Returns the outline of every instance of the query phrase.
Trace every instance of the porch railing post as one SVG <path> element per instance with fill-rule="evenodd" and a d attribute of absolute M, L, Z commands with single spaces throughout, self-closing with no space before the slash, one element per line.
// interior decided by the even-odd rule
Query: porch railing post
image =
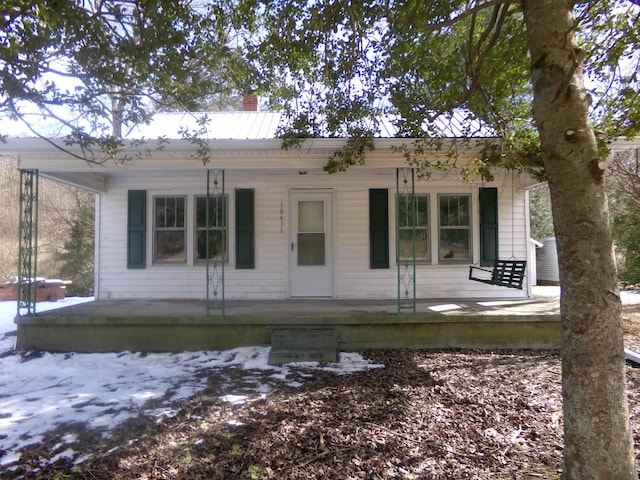
<path fill-rule="evenodd" d="M 17 316 L 31 316 L 36 314 L 37 292 L 37 256 L 38 222 L 39 170 L 20 170 L 19 210 L 20 208 L 19 231 L 18 274 L 17 283 Z"/>
<path fill-rule="evenodd" d="M 396 258 L 398 273 L 398 315 L 404 311 L 416 312 L 416 227 L 417 219 L 415 189 L 415 177 L 413 168 L 397 168 L 396 174 Z M 407 238 L 401 236 L 401 220 L 400 209 L 401 199 L 408 208 L 407 216 L 408 224 L 403 230 L 410 232 L 409 251 L 403 250 L 404 257 L 401 259 L 401 237 L 405 243 Z"/>
<path fill-rule="evenodd" d="M 227 207 L 225 193 L 225 170 L 207 170 L 206 224 L 205 236 L 206 250 L 207 303 L 207 315 L 211 315 L 216 310 L 223 316 L 225 315 L 225 299 L 224 276 L 225 261 L 227 249 L 226 241 L 227 235 Z M 216 240 L 212 238 L 211 212 L 212 202 L 216 209 L 221 209 L 221 217 L 215 210 L 214 215 L 215 220 L 220 219 L 221 225 L 215 225 L 215 230 L 221 238 L 221 248 L 219 253 L 212 256 L 212 242 Z"/>

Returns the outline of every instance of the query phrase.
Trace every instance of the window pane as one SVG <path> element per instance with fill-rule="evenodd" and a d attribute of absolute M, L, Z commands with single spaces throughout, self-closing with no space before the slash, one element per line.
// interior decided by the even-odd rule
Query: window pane
<path fill-rule="evenodd" d="M 429 234 L 428 228 L 429 224 L 429 198 L 428 194 L 414 194 L 416 236 L 415 259 L 423 262 L 430 260 Z M 411 195 L 402 194 L 397 196 L 398 206 L 398 216 L 399 238 L 398 237 L 399 260 L 404 261 L 413 259 L 412 224 L 413 226 L 411 207 Z"/>
<path fill-rule="evenodd" d="M 398 224 L 400 228 L 412 225 L 412 214 L 410 206 L 411 204 L 411 195 L 398 195 Z M 428 226 L 429 211 L 428 206 L 428 195 L 414 195 L 415 203 L 416 225 L 424 227 Z"/>
<path fill-rule="evenodd" d="M 176 197 L 175 199 L 174 206 L 175 222 L 173 226 L 180 228 L 184 228 L 185 222 L 184 224 L 185 218 L 185 197 Z"/>
<path fill-rule="evenodd" d="M 410 197 L 401 194 L 398 198 L 398 224 L 400 228 L 405 227 L 410 225 Z"/>
<path fill-rule="evenodd" d="M 440 225 L 446 227 L 469 226 L 469 195 L 442 195 L 440 198 Z"/>
<path fill-rule="evenodd" d="M 155 260 L 185 260 L 185 253 L 184 230 L 164 230 L 164 231 L 155 231 Z"/>
<path fill-rule="evenodd" d="M 468 260 L 471 258 L 470 253 L 470 242 L 469 238 L 470 234 L 470 230 L 466 228 L 464 229 L 444 229 L 440 231 L 440 241 L 439 256 L 440 260 Z"/>
<path fill-rule="evenodd" d="M 196 228 L 206 228 L 206 197 L 196 197 Z"/>
<path fill-rule="evenodd" d="M 224 226 L 225 214 L 225 198 L 215 197 L 210 197 L 209 220 L 209 225 L 211 228 Z M 196 197 L 196 228 L 206 228 L 206 211 L 207 197 Z"/>
<path fill-rule="evenodd" d="M 417 221 L 416 225 L 424 227 L 428 226 L 428 197 L 423 195 L 424 196 L 417 196 L 416 199 Z"/>
<path fill-rule="evenodd" d="M 470 226 L 470 214 L 469 201 L 470 201 L 468 196 L 462 196 L 458 198 L 458 203 L 457 205 L 458 209 L 458 225 L 463 226 Z"/>
<path fill-rule="evenodd" d="M 209 259 L 214 260 L 223 260 L 223 255 L 225 250 L 223 247 L 223 232 L 220 230 L 211 230 L 209 234 Z M 196 233 L 196 260 L 206 259 L 207 248 L 206 247 L 206 230 L 198 230 Z"/>
<path fill-rule="evenodd" d="M 184 228 L 184 217 L 185 201 L 184 197 L 155 197 L 155 228 Z"/>
<path fill-rule="evenodd" d="M 166 227 L 166 215 L 167 210 L 166 203 L 167 199 L 163 197 L 156 197 L 155 202 L 155 224 L 156 228 L 162 228 Z"/>
<path fill-rule="evenodd" d="M 228 260 L 228 247 L 228 231 L 224 228 L 227 216 L 226 205 L 226 195 L 223 197 L 217 195 L 209 197 L 209 260 Z M 194 254 L 195 260 L 205 260 L 207 257 L 206 234 L 207 224 L 207 196 L 200 196 L 195 199 L 196 216 L 195 221 L 196 225 Z"/>
<path fill-rule="evenodd" d="M 442 195 L 444 196 L 440 196 L 440 226 L 469 226 L 469 204 L 470 200 L 468 195 L 456 196 Z"/>
<path fill-rule="evenodd" d="M 298 265 L 325 265 L 325 233 L 298 233 L 298 249 L 297 253 Z"/>
<path fill-rule="evenodd" d="M 428 243 L 428 231 L 425 229 L 416 229 L 416 260 L 421 261 L 426 261 L 430 259 L 430 251 Z M 403 229 L 398 233 L 400 234 L 399 243 L 399 254 L 401 260 L 408 260 L 412 259 L 412 229 Z"/>
<path fill-rule="evenodd" d="M 184 228 L 185 216 L 185 197 L 171 196 L 163 197 L 161 196 L 154 199 L 154 261 L 183 261 L 186 259 L 185 244 L 185 232 Z"/>
<path fill-rule="evenodd" d="M 324 201 L 321 200 L 317 201 L 298 201 L 298 232 L 324 232 Z"/>

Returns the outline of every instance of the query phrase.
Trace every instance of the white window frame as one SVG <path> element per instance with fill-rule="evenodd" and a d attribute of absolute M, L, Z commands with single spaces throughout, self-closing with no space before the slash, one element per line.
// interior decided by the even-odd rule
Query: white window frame
<path fill-rule="evenodd" d="M 206 195 L 194 195 L 193 206 L 193 228 L 193 251 L 192 256 L 194 264 L 203 264 L 206 262 L 206 258 L 198 258 L 198 232 L 202 232 L 206 231 L 206 225 L 201 227 L 198 226 L 198 199 L 207 199 Z M 231 249 L 229 243 L 231 239 L 230 229 L 231 225 L 230 216 L 231 212 L 230 203 L 230 194 L 224 193 L 226 229 L 225 248 L 224 263 L 230 263 L 230 253 Z M 215 227 L 211 230 L 222 230 L 222 227 Z M 217 195 L 215 196 L 211 196 L 212 199 L 216 200 Z"/>
<path fill-rule="evenodd" d="M 418 199 L 422 198 L 426 199 L 426 208 L 424 212 L 426 216 L 426 225 L 416 225 L 416 232 L 421 231 L 425 232 L 426 238 L 426 257 L 419 258 L 416 254 L 416 264 L 430 264 L 432 257 L 432 233 L 431 210 L 431 197 L 429 193 L 414 193 L 414 199 L 416 203 L 416 212 L 418 205 Z M 397 226 L 397 232 L 398 238 L 396 238 L 397 245 L 400 245 L 400 231 L 403 230 L 411 231 L 411 226 L 407 226 L 403 227 L 401 223 L 402 218 L 396 218 Z M 396 250 L 396 261 L 399 263 L 412 259 L 408 257 L 400 257 L 400 250 L 399 246 Z M 408 197 L 411 195 L 405 194 L 396 194 L 396 202 L 399 202 L 401 197 Z M 399 204 L 396 204 L 396 211 L 400 214 L 400 208 Z"/>
<path fill-rule="evenodd" d="M 473 197 L 471 193 L 439 193 L 437 196 L 437 210 L 438 214 L 437 233 L 437 256 L 439 264 L 462 263 L 471 263 L 474 255 L 474 249 L 473 224 L 474 220 L 473 209 Z M 468 224 L 464 225 L 449 225 L 443 226 L 443 222 L 441 204 L 441 200 L 446 197 L 466 197 L 468 202 L 467 207 Z M 450 252 L 454 255 L 450 258 L 442 253 L 441 234 L 443 230 L 466 230 L 468 242 L 468 253 L 467 257 L 456 257 L 453 251 Z"/>
<path fill-rule="evenodd" d="M 188 200 L 186 195 L 164 194 L 152 195 L 152 203 L 151 207 L 152 217 L 152 264 L 186 264 L 188 256 L 187 238 L 188 220 Z M 183 234 L 183 253 L 182 258 L 158 258 L 158 241 L 157 234 L 160 232 L 168 232 L 170 231 L 179 232 L 180 230 Z M 165 206 L 168 199 L 176 201 L 182 199 L 183 212 L 182 213 L 182 226 L 177 225 L 178 215 L 174 220 L 174 226 L 158 226 L 157 201 L 160 199 L 165 199 Z"/>

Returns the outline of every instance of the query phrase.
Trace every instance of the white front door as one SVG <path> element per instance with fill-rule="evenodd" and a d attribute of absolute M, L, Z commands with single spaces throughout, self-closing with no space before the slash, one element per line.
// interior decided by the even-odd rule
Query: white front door
<path fill-rule="evenodd" d="M 332 194 L 328 192 L 297 192 L 290 195 L 290 237 L 289 242 L 290 262 L 290 289 L 291 297 L 333 297 L 333 282 L 332 215 Z"/>

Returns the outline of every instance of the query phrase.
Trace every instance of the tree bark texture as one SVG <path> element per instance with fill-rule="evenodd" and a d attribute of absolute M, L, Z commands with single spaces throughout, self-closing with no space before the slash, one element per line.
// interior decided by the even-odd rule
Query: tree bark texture
<path fill-rule="evenodd" d="M 563 480 L 609 479 L 623 480 L 637 479 L 632 434 L 629 421 L 626 384 L 621 307 L 603 174 L 598 165 L 599 158 L 593 128 L 589 120 L 590 98 L 584 87 L 582 66 L 584 54 L 574 39 L 573 2 L 565 0 L 523 0 L 523 7 L 532 65 L 532 80 L 534 91 L 533 114 L 540 135 L 543 160 L 550 187 L 560 269 L 562 333 L 562 379 L 564 422 Z"/>

